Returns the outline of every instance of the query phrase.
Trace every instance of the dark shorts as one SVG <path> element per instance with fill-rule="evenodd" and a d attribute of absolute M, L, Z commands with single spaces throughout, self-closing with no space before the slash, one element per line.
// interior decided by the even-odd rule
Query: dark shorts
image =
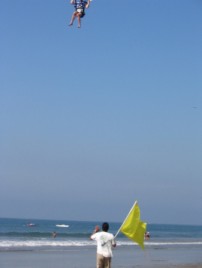
<path fill-rule="evenodd" d="M 80 8 L 79 8 L 75 10 L 77 11 L 75 12 L 79 13 L 81 18 L 85 16 L 85 14 L 84 9 Z"/>

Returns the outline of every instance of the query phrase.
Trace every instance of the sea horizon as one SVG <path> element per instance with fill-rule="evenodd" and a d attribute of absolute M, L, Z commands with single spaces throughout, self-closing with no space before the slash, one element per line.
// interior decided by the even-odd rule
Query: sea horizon
<path fill-rule="evenodd" d="M 104 221 L 100 220 L 94 220 L 88 219 L 90 220 L 78 219 L 70 219 L 50 218 L 26 217 L 19 217 L 5 216 L 1 216 L 0 219 L 20 220 L 25 220 L 30 221 L 34 220 L 45 221 L 62 221 L 79 222 L 91 222 L 97 224 L 98 222 L 101 223 Z M 182 226 L 194 226 L 198 227 L 202 226 L 202 223 L 168 223 L 162 222 L 164 223 L 156 222 L 151 222 L 149 223 L 146 221 L 148 225 L 166 225 L 173 226 L 171 225 Z M 123 220 L 117 221 L 110 221 L 110 220 L 107 222 L 114 224 L 122 224 Z"/>

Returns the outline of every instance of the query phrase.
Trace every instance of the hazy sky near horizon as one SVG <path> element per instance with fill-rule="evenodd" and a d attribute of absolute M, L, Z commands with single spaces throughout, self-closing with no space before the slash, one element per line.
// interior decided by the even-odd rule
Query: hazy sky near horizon
<path fill-rule="evenodd" d="M 119 1 L 93 0 L 82 21 L 82 29 L 77 29 L 77 21 L 73 27 L 67 26 L 74 8 L 67 1 L 49 0 L 0 0 L 0 30 L 1 34 L 0 51 L 1 55 L 0 76 L 0 217 L 6 217 L 108 221 L 122 221 L 135 200 L 139 202 L 143 220 L 152 223 L 202 224 L 202 46 L 202 0 L 135 0 Z"/>

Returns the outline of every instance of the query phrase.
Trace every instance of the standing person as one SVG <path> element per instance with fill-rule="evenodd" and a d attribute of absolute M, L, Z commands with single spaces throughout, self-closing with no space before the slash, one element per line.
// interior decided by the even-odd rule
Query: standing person
<path fill-rule="evenodd" d="M 75 10 L 72 16 L 69 26 L 72 26 L 76 17 L 77 17 L 78 21 L 78 28 L 82 27 L 81 26 L 81 17 L 82 19 L 85 15 L 85 8 L 88 8 L 90 4 L 90 0 L 71 0 L 70 3 L 74 5 L 75 9 Z"/>
<path fill-rule="evenodd" d="M 97 243 L 97 268 L 111 268 L 112 251 L 112 247 L 116 247 L 116 244 L 114 235 L 110 233 L 108 233 L 109 228 L 109 224 L 106 222 L 105 221 L 102 225 L 102 231 L 100 231 L 99 226 L 96 226 L 90 238 L 93 240 L 95 240 Z"/>

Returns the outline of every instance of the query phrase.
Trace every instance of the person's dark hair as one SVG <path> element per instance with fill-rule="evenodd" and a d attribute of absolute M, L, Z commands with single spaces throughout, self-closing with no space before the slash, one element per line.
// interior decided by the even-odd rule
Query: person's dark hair
<path fill-rule="evenodd" d="M 106 222 L 105 221 L 102 225 L 102 230 L 106 232 L 107 232 L 109 228 L 109 224 Z"/>

